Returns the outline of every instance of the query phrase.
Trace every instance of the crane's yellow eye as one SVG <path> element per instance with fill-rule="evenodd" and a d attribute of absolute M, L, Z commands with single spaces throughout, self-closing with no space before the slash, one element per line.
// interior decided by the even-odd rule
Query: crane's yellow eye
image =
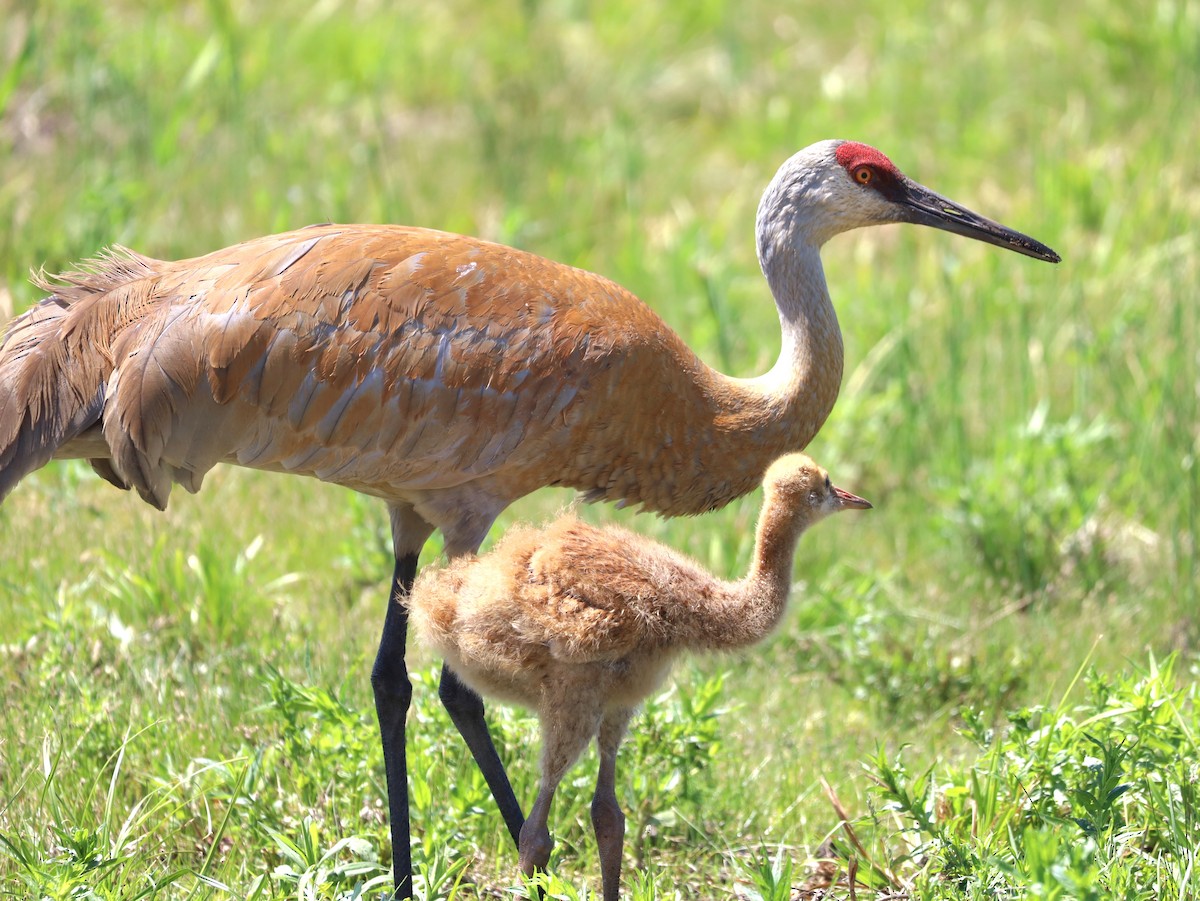
<path fill-rule="evenodd" d="M 855 169 L 853 175 L 857 182 L 864 185 L 869 184 L 873 177 L 873 173 L 870 167 L 864 165 Z"/>

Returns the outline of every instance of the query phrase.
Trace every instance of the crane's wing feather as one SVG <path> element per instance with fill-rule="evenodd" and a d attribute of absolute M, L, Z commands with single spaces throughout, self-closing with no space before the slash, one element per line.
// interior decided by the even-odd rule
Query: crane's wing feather
<path fill-rule="evenodd" d="M 449 234 L 390 226 L 321 226 L 253 241 L 192 260 L 163 264 L 154 286 L 155 309 L 116 339 L 103 420 L 117 470 L 161 505 L 173 481 L 195 490 L 205 471 L 224 459 L 260 468 L 300 472 L 385 495 L 395 488 L 445 488 L 512 464 L 514 454 L 534 461 L 561 435 L 593 373 L 603 373 L 622 362 L 623 343 L 670 331 L 633 296 L 605 278 L 502 246 Z"/>
<path fill-rule="evenodd" d="M 55 281 L 38 280 L 52 295 L 13 323 L 0 349 L 0 377 L 15 389 L 0 397 L 0 498 L 18 479 L 55 456 L 87 456 L 103 477 L 163 508 L 174 483 L 196 492 L 208 470 L 220 462 L 309 475 L 391 499 L 411 499 L 413 492 L 459 489 L 490 492 L 498 507 L 546 483 L 580 488 L 591 499 L 609 498 L 678 514 L 709 509 L 726 488 L 677 483 L 681 474 L 703 471 L 704 443 L 691 440 L 691 415 L 703 425 L 707 401 L 699 395 L 704 367 L 662 320 L 630 293 L 598 275 L 485 241 L 417 228 L 326 225 L 260 238 L 193 259 L 163 262 L 118 249 Z M 673 416 L 644 396 L 648 391 L 672 403 Z"/>

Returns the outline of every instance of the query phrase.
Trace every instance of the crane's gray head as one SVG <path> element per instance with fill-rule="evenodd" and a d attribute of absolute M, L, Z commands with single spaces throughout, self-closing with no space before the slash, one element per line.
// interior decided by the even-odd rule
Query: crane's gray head
<path fill-rule="evenodd" d="M 907 178 L 884 154 L 868 145 L 852 141 L 826 140 L 799 151 L 781 166 L 759 203 L 757 227 L 760 259 L 765 265 L 765 255 L 781 245 L 802 243 L 817 247 L 836 234 L 859 227 L 896 222 L 915 223 L 945 230 L 1050 262 L 1060 262 L 1059 255 L 1041 242 L 979 215 Z"/>

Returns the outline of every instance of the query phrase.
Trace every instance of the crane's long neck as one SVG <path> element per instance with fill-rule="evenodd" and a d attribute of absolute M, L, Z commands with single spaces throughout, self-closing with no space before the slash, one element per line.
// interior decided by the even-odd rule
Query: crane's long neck
<path fill-rule="evenodd" d="M 717 375 L 713 380 L 714 405 L 722 412 L 718 420 L 723 433 L 714 440 L 741 451 L 729 456 L 741 459 L 751 483 L 746 490 L 758 484 L 767 466 L 784 453 L 801 450 L 811 441 L 826 420 L 838 395 L 843 371 L 843 343 L 837 318 L 829 295 L 817 246 L 763 237 L 760 226 L 760 257 L 765 275 L 777 304 L 782 334 L 781 352 L 774 366 L 763 376 L 741 380 Z"/>
<path fill-rule="evenodd" d="M 776 301 L 781 324 L 782 340 L 780 355 L 775 365 L 765 376 L 753 381 L 788 404 L 790 412 L 800 420 L 793 428 L 806 434 L 805 445 L 821 426 L 832 408 L 840 387 L 843 368 L 843 342 L 837 317 L 830 298 L 818 248 L 809 244 L 769 243 L 765 248 L 760 235 L 760 257 L 764 273 Z"/>

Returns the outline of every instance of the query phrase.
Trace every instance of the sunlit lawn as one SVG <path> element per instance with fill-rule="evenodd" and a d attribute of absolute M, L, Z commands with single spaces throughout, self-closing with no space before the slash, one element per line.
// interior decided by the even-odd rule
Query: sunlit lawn
<path fill-rule="evenodd" d="M 711 364 L 743 377 L 766 371 L 778 350 L 777 318 L 754 256 L 752 221 L 761 189 L 791 151 L 826 136 L 871 141 L 920 182 L 1047 242 L 1065 257 L 1057 268 L 930 230 L 889 227 L 837 238 L 824 255 L 848 350 L 841 400 L 811 450 L 839 483 L 876 503 L 870 515 L 824 525 L 801 543 L 792 612 L 764 647 L 680 668 L 675 688 L 637 720 L 620 768 L 628 825 L 625 890 L 633 898 L 805 898 L 830 881 L 841 898 L 854 870 L 858 897 L 1171 898 L 1196 896 L 1196 647 L 1200 343 L 1197 339 L 1200 12 L 1194 4 L 1093 2 L 1037 11 L 992 3 L 908 4 L 535 3 L 101 4 L 63 1 L 0 6 L 0 302 L 18 311 L 36 299 L 29 268 L 62 269 L 114 242 L 160 257 L 192 256 L 256 235 L 319 221 L 398 221 L 477 234 L 609 275 L 642 296 Z M 55 464 L 24 481 L 0 510 L 0 686 L 0 889 L 20 898 L 352 898 L 390 885 L 382 771 L 368 681 L 392 564 L 383 506 L 326 485 L 244 471 L 214 471 L 197 497 L 177 492 L 163 515 L 72 464 Z M 518 884 L 515 850 L 436 698 L 432 658 L 413 648 L 417 702 L 409 726 L 415 855 L 430 897 L 503 897 Z M 757 496 L 705 517 L 669 522 L 598 507 L 585 516 L 624 523 L 691 553 L 723 576 L 747 565 Z M 599 885 L 587 809 L 595 766 L 585 761 L 555 803 L 551 895 L 574 898 Z M 536 731 L 527 715 L 497 708 L 488 714 L 522 800 L 535 791 Z M 572 498 L 552 490 L 517 503 L 498 525 L 548 516 Z"/>

